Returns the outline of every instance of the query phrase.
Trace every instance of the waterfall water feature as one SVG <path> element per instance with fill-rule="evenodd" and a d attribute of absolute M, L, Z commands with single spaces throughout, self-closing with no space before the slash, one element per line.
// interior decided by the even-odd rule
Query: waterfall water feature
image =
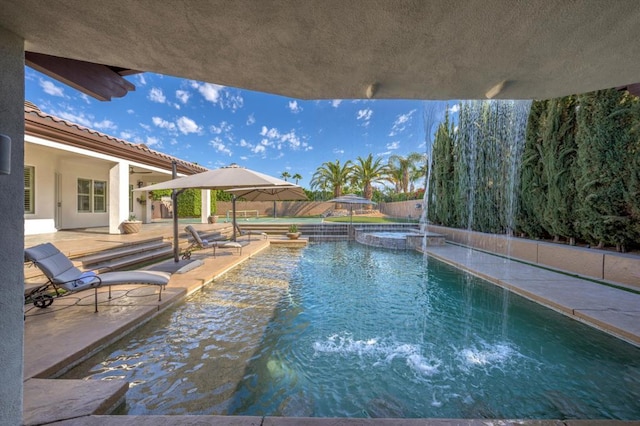
<path fill-rule="evenodd" d="M 446 103 L 435 101 L 429 101 L 424 103 L 424 110 L 423 114 L 425 135 L 425 151 L 427 159 L 427 174 L 425 177 L 425 190 L 423 198 L 423 206 L 420 219 L 420 230 L 423 234 L 422 247 L 422 252 L 426 255 L 426 249 L 428 237 L 428 230 L 427 226 L 428 222 L 429 196 L 429 185 L 433 163 L 432 154 L 434 136 L 438 126 L 444 117 L 445 112 L 448 107 Z"/>
<path fill-rule="evenodd" d="M 516 226 L 515 222 L 521 158 L 524 147 L 526 127 L 531 101 L 465 101 L 461 103 L 459 123 L 456 138 L 458 151 L 462 160 L 460 167 L 463 171 L 458 181 L 458 193 L 468 195 L 466 216 L 467 236 L 467 245 L 472 246 L 472 231 L 499 233 L 506 233 L 506 243 L 505 254 L 509 257 L 511 253 L 511 239 Z M 502 301 L 503 336 L 506 332 L 509 303 L 509 291 L 504 289 Z"/>
<path fill-rule="evenodd" d="M 491 101 L 464 101 L 461 105 L 456 140 L 456 150 L 461 160 L 458 166 L 458 194 L 467 194 L 465 215 L 467 230 L 512 235 L 515 224 L 519 170 L 524 145 L 526 125 L 531 101 Z"/>

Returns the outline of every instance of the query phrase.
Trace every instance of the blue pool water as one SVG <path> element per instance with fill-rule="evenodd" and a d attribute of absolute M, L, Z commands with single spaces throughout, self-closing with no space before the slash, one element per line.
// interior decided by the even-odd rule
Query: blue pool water
<path fill-rule="evenodd" d="M 231 414 L 336 417 L 541 418 L 640 419 L 640 353 L 639 349 L 434 260 L 412 252 L 389 251 L 345 242 L 313 244 L 304 249 L 270 248 L 188 298 L 181 304 L 65 376 L 104 380 L 123 377 L 132 383 L 123 414 Z"/>

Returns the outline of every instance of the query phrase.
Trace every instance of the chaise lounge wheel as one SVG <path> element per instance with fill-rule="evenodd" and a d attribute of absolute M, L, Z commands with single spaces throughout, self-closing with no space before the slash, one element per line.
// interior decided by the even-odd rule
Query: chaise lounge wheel
<path fill-rule="evenodd" d="M 47 294 L 41 294 L 43 295 L 38 295 L 33 297 L 33 305 L 39 308 L 45 308 L 49 306 L 53 303 L 53 297 Z"/>

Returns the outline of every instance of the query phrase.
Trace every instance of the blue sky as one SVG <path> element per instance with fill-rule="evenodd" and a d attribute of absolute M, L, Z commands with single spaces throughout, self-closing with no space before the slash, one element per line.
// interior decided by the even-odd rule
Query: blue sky
<path fill-rule="evenodd" d="M 323 162 L 340 160 L 341 163 L 371 154 L 386 161 L 391 154 L 406 155 L 412 152 L 425 152 L 424 110 L 430 108 L 426 102 L 410 100 L 332 100 L 306 101 L 274 95 L 148 73 L 127 77 L 137 88 L 122 98 L 115 98 L 110 102 L 101 102 L 27 67 L 26 72 L 25 98 L 38 106 L 42 111 L 134 143 L 144 143 L 152 149 L 213 169 L 233 163 L 278 177 L 286 170 L 292 175 L 299 173 L 303 178 L 298 183 L 307 188 L 313 174 Z"/>

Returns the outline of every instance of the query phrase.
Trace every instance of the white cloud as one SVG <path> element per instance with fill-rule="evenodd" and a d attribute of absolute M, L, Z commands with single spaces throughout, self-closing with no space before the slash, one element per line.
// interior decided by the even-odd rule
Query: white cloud
<path fill-rule="evenodd" d="M 460 104 L 458 103 L 455 104 L 449 108 L 449 112 L 452 113 L 456 113 L 460 111 Z"/>
<path fill-rule="evenodd" d="M 152 101 L 158 103 L 165 103 L 166 101 L 166 97 L 163 92 L 161 88 L 157 88 L 155 87 L 150 90 L 148 98 Z"/>
<path fill-rule="evenodd" d="M 220 91 L 225 87 L 219 85 L 208 83 L 199 83 L 194 81 L 192 83 L 192 87 L 196 88 L 199 92 L 206 100 L 215 104 L 219 101 L 220 95 Z"/>
<path fill-rule="evenodd" d="M 219 126 L 213 125 L 209 126 L 212 133 L 216 134 L 227 133 L 231 132 L 231 131 L 234 126 L 225 121 L 222 121 Z"/>
<path fill-rule="evenodd" d="M 399 141 L 396 141 L 386 144 L 386 149 L 391 150 L 395 150 L 399 148 L 400 146 L 400 145 Z"/>
<path fill-rule="evenodd" d="M 362 120 L 362 126 L 367 127 L 373 114 L 373 110 L 369 109 L 371 108 L 365 108 L 367 109 L 360 110 L 358 111 L 357 116 L 357 120 Z"/>
<path fill-rule="evenodd" d="M 274 139 L 280 137 L 280 134 L 278 130 L 274 128 L 269 129 L 265 126 L 262 126 L 262 128 L 260 134 L 262 136 L 266 136 L 271 139 Z"/>
<path fill-rule="evenodd" d="M 136 78 L 137 81 L 140 86 L 143 86 L 147 84 L 144 74 L 140 73 L 141 74 L 136 74 L 134 78 Z"/>
<path fill-rule="evenodd" d="M 91 118 L 86 116 L 82 113 L 76 113 L 72 111 L 52 111 L 51 114 L 57 116 L 65 120 L 90 128 L 92 127 L 92 122 Z"/>
<path fill-rule="evenodd" d="M 183 116 L 177 120 L 177 126 L 180 131 L 185 135 L 191 133 L 197 133 L 201 131 L 200 127 L 196 123 L 195 121 L 187 117 Z"/>
<path fill-rule="evenodd" d="M 252 152 L 257 154 L 260 153 L 264 153 L 266 150 L 265 146 L 263 145 L 256 145 L 252 150 Z"/>
<path fill-rule="evenodd" d="M 161 144 L 158 138 L 150 136 L 147 136 L 145 143 L 148 147 L 159 146 L 161 146 Z"/>
<path fill-rule="evenodd" d="M 334 148 L 332 151 L 332 153 L 341 155 L 344 154 L 345 151 L 342 149 Z"/>
<path fill-rule="evenodd" d="M 405 114 L 398 115 L 392 126 L 389 136 L 393 137 L 402 132 L 406 129 L 407 125 L 411 120 L 413 115 L 417 110 L 414 109 Z"/>
<path fill-rule="evenodd" d="M 231 156 L 232 152 L 229 148 L 228 149 L 220 138 L 217 137 L 212 140 L 208 143 L 216 150 L 216 152 Z"/>
<path fill-rule="evenodd" d="M 118 129 L 116 124 L 109 120 L 105 119 L 105 120 L 98 122 L 94 122 L 93 125 L 94 128 L 104 130 L 114 130 Z"/>
<path fill-rule="evenodd" d="M 337 108 L 342 102 L 343 101 L 339 99 L 335 99 L 331 101 L 331 103 L 332 107 Z"/>
<path fill-rule="evenodd" d="M 140 127 L 141 127 L 147 131 L 150 132 L 152 130 L 151 126 L 148 125 L 144 123 L 139 123 Z"/>
<path fill-rule="evenodd" d="M 253 125 L 256 121 L 256 120 L 253 114 L 250 114 L 247 119 L 246 124 L 247 125 Z"/>
<path fill-rule="evenodd" d="M 300 106 L 299 106 L 296 100 L 292 100 L 294 101 L 289 101 L 288 106 L 288 107 L 290 110 L 292 112 L 296 114 L 302 111 L 304 109 Z"/>
<path fill-rule="evenodd" d="M 129 114 L 133 114 L 136 112 L 132 109 L 128 109 L 126 112 Z"/>
<path fill-rule="evenodd" d="M 221 108 L 223 109 L 227 108 L 232 110 L 234 112 L 243 107 L 244 100 L 238 91 L 236 95 L 229 93 L 231 92 L 224 90 L 224 96 L 223 101 L 221 104 Z"/>
<path fill-rule="evenodd" d="M 238 90 L 235 94 L 232 93 L 224 86 L 208 83 L 202 83 L 195 81 L 191 81 L 191 87 L 198 90 L 199 93 L 208 101 L 219 106 L 222 109 L 230 109 L 235 112 L 237 110 L 243 107 L 244 100 Z"/>
<path fill-rule="evenodd" d="M 133 138 L 133 134 L 131 132 L 127 131 L 121 131 L 120 134 L 120 138 L 125 140 L 129 140 Z"/>
<path fill-rule="evenodd" d="M 188 91 L 182 90 L 177 90 L 176 93 L 176 98 L 181 102 L 185 105 L 188 101 L 191 95 Z"/>
<path fill-rule="evenodd" d="M 292 150 L 301 150 L 308 151 L 313 149 L 304 138 L 297 135 L 295 130 L 293 129 L 286 133 L 282 133 L 276 128 L 269 128 L 263 125 L 259 134 L 264 137 L 260 142 L 263 146 L 270 147 L 274 147 L 279 150 L 283 149 L 285 146 Z"/>
<path fill-rule="evenodd" d="M 302 144 L 301 140 L 300 139 L 296 134 L 294 130 L 282 135 L 280 139 L 282 142 L 286 142 L 293 150 L 299 149 Z"/>
<path fill-rule="evenodd" d="M 160 128 L 166 129 L 170 131 L 175 131 L 177 126 L 173 123 L 163 119 L 155 116 L 151 118 L 154 125 Z"/>
<path fill-rule="evenodd" d="M 54 96 L 60 97 L 64 97 L 64 92 L 63 87 L 59 86 L 58 86 L 51 81 L 49 80 L 45 80 L 41 79 L 40 81 L 40 85 L 44 92 L 49 95 Z"/>
<path fill-rule="evenodd" d="M 105 131 L 114 131 L 117 129 L 117 125 L 112 121 L 104 118 L 102 121 L 96 121 L 94 116 L 81 111 L 77 111 L 72 107 L 67 107 L 67 109 L 59 111 L 55 110 L 50 111 L 52 115 L 59 117 L 67 121 L 81 125 L 90 129 Z"/>

